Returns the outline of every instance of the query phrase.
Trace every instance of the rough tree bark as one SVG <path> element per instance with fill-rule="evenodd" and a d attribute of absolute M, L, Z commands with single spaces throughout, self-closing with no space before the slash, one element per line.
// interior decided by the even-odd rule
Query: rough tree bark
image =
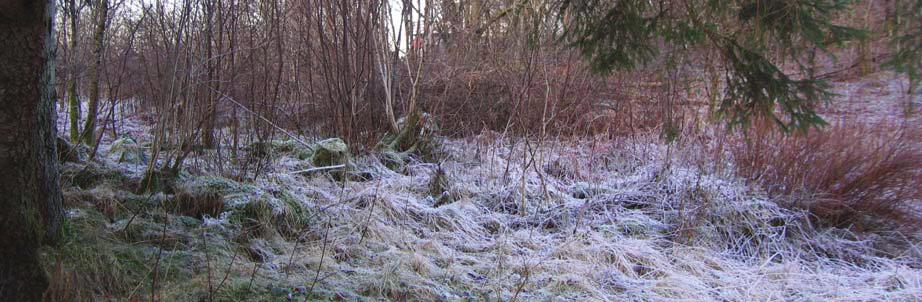
<path fill-rule="evenodd" d="M 4 44 L 0 49 L 0 134 L 0 227 L 0 301 L 40 301 L 48 282 L 39 259 L 38 249 L 42 244 L 57 240 L 63 217 L 55 140 L 56 136 L 54 102 L 54 41 L 53 26 L 54 2 L 50 0 L 43 1 L 21 0 L 0 0 L 0 39 Z"/>
<path fill-rule="evenodd" d="M 93 39 L 92 60 L 89 69 L 89 80 L 90 84 L 87 116 L 83 131 L 83 142 L 93 148 L 96 140 L 95 132 L 100 95 L 100 72 L 102 60 L 106 25 L 109 6 L 107 0 L 99 0 L 97 6 L 95 29 Z"/>

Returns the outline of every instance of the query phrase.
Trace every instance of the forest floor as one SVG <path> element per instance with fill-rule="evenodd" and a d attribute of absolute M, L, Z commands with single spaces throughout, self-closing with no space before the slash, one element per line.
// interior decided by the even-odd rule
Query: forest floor
<path fill-rule="evenodd" d="M 192 301 L 385 300 L 442 301 L 918 301 L 922 294 L 922 234 L 862 233 L 813 226 L 806 212 L 782 207 L 759 188 L 735 176 L 732 167 L 703 158 L 707 146 L 690 139 L 667 144 L 655 132 L 627 138 L 542 142 L 502 139 L 495 134 L 441 141 L 440 165 L 414 160 L 391 170 L 382 155 L 362 155 L 352 160 L 361 177 L 345 181 L 335 173 L 297 173 L 313 166 L 302 158 L 311 151 L 290 140 L 274 141 L 268 171 L 254 182 L 239 182 L 220 176 L 205 154 L 191 158 L 188 171 L 174 181 L 163 181 L 164 192 L 140 195 L 133 192 L 146 167 L 142 160 L 125 159 L 126 152 L 141 152 L 150 135 L 140 120 L 120 121 L 138 141 L 135 148 L 104 140 L 96 163 L 65 163 L 63 178 L 67 207 L 66 242 L 44 252 L 57 291 L 78 299 Z M 891 74 L 881 73 L 856 81 L 835 84 L 846 110 L 824 112 L 828 116 L 855 115 L 869 123 L 902 121 L 918 128 L 919 114 L 904 114 L 905 90 Z M 215 194 L 221 197 L 210 206 L 183 206 L 185 195 L 199 202 Z M 922 95 L 915 95 L 916 108 L 922 107 Z"/>

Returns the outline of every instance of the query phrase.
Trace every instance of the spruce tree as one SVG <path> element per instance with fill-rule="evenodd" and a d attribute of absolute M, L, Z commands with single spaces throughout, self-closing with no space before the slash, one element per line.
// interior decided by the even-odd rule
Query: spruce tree
<path fill-rule="evenodd" d="M 639 0 L 562 0 L 559 7 L 565 27 L 563 40 L 578 49 L 596 71 L 605 72 L 635 68 L 654 59 L 664 44 L 671 45 L 670 49 L 705 49 L 717 54 L 724 70 L 724 93 L 717 105 L 717 113 L 732 126 L 745 126 L 755 117 L 769 118 L 785 131 L 802 130 L 825 123 L 814 109 L 817 104 L 829 101 L 833 95 L 827 83 L 815 77 L 805 54 L 815 50 L 826 51 L 828 46 L 862 37 L 862 31 L 833 23 L 834 14 L 847 8 L 849 0 L 754 0 L 742 1 L 720 0 L 655 1 Z M 792 62 L 800 69 L 796 72 L 785 71 L 779 65 L 784 62 Z"/>

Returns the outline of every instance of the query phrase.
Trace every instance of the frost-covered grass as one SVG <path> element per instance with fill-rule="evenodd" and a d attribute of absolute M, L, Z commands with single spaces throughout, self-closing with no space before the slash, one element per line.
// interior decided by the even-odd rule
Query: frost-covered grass
<path fill-rule="evenodd" d="M 325 223 L 311 227 L 318 239 L 304 245 L 291 263 L 305 271 L 316 271 L 322 255 L 326 255 L 318 288 L 346 295 L 417 300 L 445 299 L 532 300 L 721 300 L 742 301 L 765 300 L 866 300 L 913 301 L 922 290 L 918 239 L 904 241 L 905 258 L 891 259 L 875 256 L 875 240 L 859 239 L 843 231 L 812 229 L 802 213 L 784 209 L 732 177 L 710 174 L 667 157 L 667 147 L 654 137 L 596 143 L 597 148 L 583 147 L 588 143 L 540 148 L 535 155 L 545 159 L 532 164 L 521 143 L 511 147 L 498 141 L 489 141 L 478 150 L 472 142 L 449 142 L 449 158 L 442 163 L 461 199 L 436 209 L 426 185 L 436 166 L 422 163 L 408 165 L 406 174 L 387 173 L 369 182 L 340 184 L 321 177 L 308 178 L 292 177 L 281 172 L 268 181 L 292 189 L 295 196 L 319 209 Z M 292 274 L 292 279 L 310 283 L 312 274 Z M 290 260 L 283 256 L 280 267 Z M 671 152 L 683 152 L 680 145 Z"/>
<path fill-rule="evenodd" d="M 180 187 L 218 188 L 228 204 L 223 215 L 200 221 L 153 211 L 136 217 L 134 234 L 122 234 L 130 214 L 94 220 L 96 237 L 105 244 L 78 249 L 106 248 L 112 257 L 63 256 L 64 262 L 78 258 L 117 264 L 124 250 L 135 251 L 119 275 L 131 276 L 135 286 L 105 286 L 123 290 L 118 296 L 149 296 L 151 272 L 159 256 L 161 270 L 177 267 L 181 273 L 161 273 L 160 297 L 183 300 L 191 294 L 207 300 L 209 283 L 217 300 L 285 300 L 288 296 L 315 299 L 464 300 L 727 301 L 802 300 L 915 301 L 922 292 L 922 259 L 918 234 L 886 235 L 853 234 L 839 229 L 813 229 L 804 213 L 782 208 L 726 171 L 685 163 L 701 149 L 682 141 L 670 147 L 653 135 L 620 140 L 541 144 L 495 140 L 486 136 L 446 142 L 443 167 L 454 202 L 438 207 L 428 182 L 439 165 L 413 161 L 397 172 L 387 169 L 374 155 L 356 158 L 356 166 L 375 176 L 370 180 L 341 182 L 326 174 L 301 175 L 289 173 L 301 169 L 301 161 L 282 155 L 272 173 L 250 185 L 212 177 L 193 177 Z M 79 223 L 86 213 L 71 217 Z M 163 216 L 173 222 L 164 227 Z M 72 263 L 77 272 L 82 262 Z"/>
<path fill-rule="evenodd" d="M 225 203 L 222 215 L 200 219 L 168 212 L 161 206 L 175 196 L 169 194 L 135 195 L 128 184 L 140 179 L 144 164 L 117 163 L 118 155 L 105 153 L 91 170 L 68 164 L 64 182 L 80 179 L 81 187 L 68 186 L 70 201 L 68 239 L 63 246 L 47 252 L 50 270 L 56 278 L 74 273 L 68 284 L 93 300 L 159 297 L 167 301 L 211 300 L 228 301 L 346 300 L 482 301 L 918 301 L 922 294 L 922 233 L 856 233 L 841 229 L 814 226 L 807 212 L 781 207 L 787 200 L 770 199 L 761 188 L 737 177 L 732 165 L 713 161 L 708 149 L 691 140 L 666 145 L 656 134 L 640 134 L 630 138 L 543 142 L 499 139 L 487 134 L 463 140 L 444 141 L 440 163 L 412 161 L 393 171 L 382 162 L 384 155 L 355 156 L 355 168 L 371 179 L 344 181 L 327 173 L 293 174 L 311 166 L 299 152 L 281 152 L 272 160 L 271 171 L 249 184 L 222 178 L 198 157 L 188 159 L 198 167 L 175 184 L 182 191 L 206 191 L 220 193 Z M 432 178 L 440 168 L 445 180 L 432 187 Z"/>

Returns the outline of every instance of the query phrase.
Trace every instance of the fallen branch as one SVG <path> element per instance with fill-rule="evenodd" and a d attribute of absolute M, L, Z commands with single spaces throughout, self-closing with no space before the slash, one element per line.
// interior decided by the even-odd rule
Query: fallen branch
<path fill-rule="evenodd" d="M 259 118 L 271 126 L 282 132 L 282 133 L 299 143 L 306 147 L 311 147 L 311 145 L 306 142 L 302 140 L 297 136 L 293 134 L 269 120 L 269 119 L 251 110 L 242 104 L 238 102 L 231 97 L 218 90 L 208 87 L 210 89 L 214 92 L 219 94 L 223 96 L 223 100 L 226 100 L 238 106 L 245 111 Z"/>
<path fill-rule="evenodd" d="M 290 172 L 290 174 L 308 174 L 316 172 L 324 171 L 329 170 L 342 169 L 346 167 L 345 163 L 340 165 L 327 166 L 321 167 L 317 167 L 298 171 Z"/>

